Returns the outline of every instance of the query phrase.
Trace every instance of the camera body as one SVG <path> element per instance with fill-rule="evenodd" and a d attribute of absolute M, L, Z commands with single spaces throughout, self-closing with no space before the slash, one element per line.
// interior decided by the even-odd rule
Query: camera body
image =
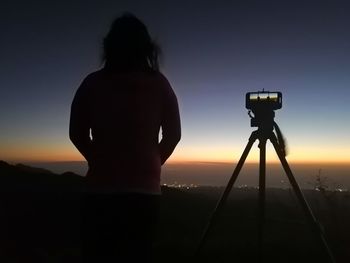
<path fill-rule="evenodd" d="M 246 108 L 255 114 L 253 116 L 249 113 L 251 120 L 251 127 L 259 127 L 263 126 L 272 127 L 273 125 L 275 115 L 274 110 L 281 109 L 282 107 L 282 92 L 272 92 L 263 90 L 263 91 L 254 92 L 250 92 L 246 93 Z"/>

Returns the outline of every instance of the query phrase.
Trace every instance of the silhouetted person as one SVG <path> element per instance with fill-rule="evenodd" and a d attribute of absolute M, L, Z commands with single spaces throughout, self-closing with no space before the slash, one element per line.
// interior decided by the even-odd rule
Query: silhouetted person
<path fill-rule="evenodd" d="M 133 15 L 125 14 L 114 21 L 104 41 L 104 68 L 88 75 L 77 90 L 71 107 L 70 130 L 70 139 L 87 161 L 89 168 L 86 177 L 90 193 L 85 197 L 82 220 L 83 254 L 84 262 L 133 262 L 137 259 L 146 262 L 150 261 L 151 243 L 159 207 L 161 167 L 172 153 L 181 136 L 179 110 L 176 96 L 165 76 L 159 71 L 158 62 L 159 48 L 153 43 L 145 25 Z M 159 133 L 161 127 L 163 137 L 159 143 Z"/>

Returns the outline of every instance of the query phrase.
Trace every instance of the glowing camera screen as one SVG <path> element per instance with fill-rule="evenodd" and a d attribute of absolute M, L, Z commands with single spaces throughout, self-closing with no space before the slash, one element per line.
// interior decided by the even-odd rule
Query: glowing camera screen
<path fill-rule="evenodd" d="M 263 107 L 265 108 L 269 108 L 273 110 L 281 109 L 282 105 L 282 93 L 280 92 L 258 91 L 260 92 L 250 92 L 246 93 L 246 108 L 252 110 Z"/>

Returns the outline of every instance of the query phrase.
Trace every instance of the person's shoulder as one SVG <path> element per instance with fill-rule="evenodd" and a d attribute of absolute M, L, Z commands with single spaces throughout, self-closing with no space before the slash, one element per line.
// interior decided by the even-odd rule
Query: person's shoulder
<path fill-rule="evenodd" d="M 102 69 L 98 70 L 97 70 L 90 73 L 83 79 L 83 82 L 88 82 L 95 81 L 102 77 L 104 74 L 104 70 Z"/>
<path fill-rule="evenodd" d="M 172 86 L 169 81 L 165 74 L 161 73 L 163 72 L 157 71 L 159 72 L 155 73 L 156 75 L 158 86 L 161 88 L 163 96 L 167 99 L 176 99 L 176 95 L 174 90 L 173 90 Z"/>
<path fill-rule="evenodd" d="M 169 82 L 167 78 L 162 72 L 158 71 L 155 71 L 152 73 L 155 78 L 162 83 L 163 83 L 167 85 L 169 85 Z"/>
<path fill-rule="evenodd" d="M 159 71 L 154 71 L 150 73 L 148 73 L 148 75 L 152 80 L 153 85 L 158 86 L 156 87 L 164 92 L 164 91 L 167 93 L 172 89 L 167 77 L 161 72 Z"/>
<path fill-rule="evenodd" d="M 98 71 L 94 71 L 86 75 L 83 79 L 78 89 L 78 92 L 83 93 L 90 93 L 91 89 L 92 91 L 96 85 L 102 77 L 103 73 L 104 74 L 103 70 L 96 70 Z"/>
<path fill-rule="evenodd" d="M 76 99 L 79 100 L 91 97 L 93 88 L 95 86 L 94 83 L 96 83 L 96 79 L 100 77 L 98 76 L 101 74 L 100 70 L 98 70 L 90 73 L 84 77 L 80 85 L 76 91 L 75 96 Z"/>

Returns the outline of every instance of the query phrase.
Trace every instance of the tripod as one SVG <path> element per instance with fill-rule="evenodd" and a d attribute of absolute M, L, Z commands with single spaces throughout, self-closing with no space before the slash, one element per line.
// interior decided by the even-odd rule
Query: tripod
<path fill-rule="evenodd" d="M 262 262 L 263 254 L 263 235 L 265 216 L 265 196 L 266 174 L 266 144 L 267 140 L 271 141 L 293 189 L 301 206 L 309 224 L 310 228 L 326 253 L 330 262 L 336 262 L 328 245 L 322 230 L 307 202 L 304 197 L 296 180 L 295 179 L 287 161 L 285 157 L 284 144 L 282 135 L 277 124 L 271 119 L 269 121 L 259 125 L 257 130 L 253 131 L 238 163 L 218 203 L 217 204 L 205 229 L 196 252 L 197 256 L 206 243 L 207 237 L 213 226 L 221 209 L 224 205 L 233 186 L 255 141 L 259 140 L 260 157 L 259 172 L 259 190 L 258 223 L 258 237 L 259 259 Z M 273 131 L 275 127 L 277 136 Z"/>

